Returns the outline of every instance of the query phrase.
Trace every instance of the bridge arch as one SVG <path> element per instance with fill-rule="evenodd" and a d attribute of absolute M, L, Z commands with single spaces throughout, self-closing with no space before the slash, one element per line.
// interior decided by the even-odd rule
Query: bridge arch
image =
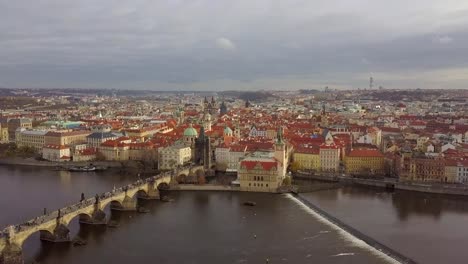
<path fill-rule="evenodd" d="M 54 237 L 54 232 L 53 228 L 49 228 L 51 227 L 47 228 L 39 228 L 29 231 L 31 232 L 24 233 L 19 236 L 16 236 L 13 241 L 13 244 L 17 246 L 21 249 L 22 249 L 25 242 L 32 236 L 36 234 L 39 234 L 42 241 L 43 236 L 44 237 Z"/>
<path fill-rule="evenodd" d="M 135 193 L 136 197 L 143 196 L 147 196 L 148 194 L 148 192 L 146 190 L 142 189 L 139 190 Z"/>
<path fill-rule="evenodd" d="M 200 168 L 195 171 L 195 175 L 198 177 L 205 176 L 205 172 L 203 168 Z"/>
<path fill-rule="evenodd" d="M 112 209 L 116 209 L 123 208 L 123 201 L 119 200 L 112 200 L 112 202 L 111 200 L 109 204 L 110 206 L 111 211 Z"/>
<path fill-rule="evenodd" d="M 160 190 L 168 190 L 170 187 L 168 183 L 166 182 L 161 182 L 157 185 L 157 189 Z"/>
<path fill-rule="evenodd" d="M 69 225 L 71 221 L 77 217 L 79 217 L 81 222 L 81 219 L 92 219 L 92 210 L 86 211 L 79 211 L 75 213 L 71 213 L 67 214 L 62 217 L 62 223 L 67 226 Z"/>

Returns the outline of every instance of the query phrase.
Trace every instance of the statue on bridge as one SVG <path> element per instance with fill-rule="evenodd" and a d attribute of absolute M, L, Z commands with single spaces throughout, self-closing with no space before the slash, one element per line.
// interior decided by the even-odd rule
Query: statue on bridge
<path fill-rule="evenodd" d="M 95 196 L 95 204 L 99 204 L 99 196 L 97 193 Z"/>
<path fill-rule="evenodd" d="M 85 199 L 84 193 L 81 193 L 81 197 L 80 202 L 83 202 Z"/>

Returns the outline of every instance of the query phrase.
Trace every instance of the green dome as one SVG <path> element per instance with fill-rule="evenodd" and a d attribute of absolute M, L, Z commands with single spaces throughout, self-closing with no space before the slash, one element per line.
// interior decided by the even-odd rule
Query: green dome
<path fill-rule="evenodd" d="M 232 135 L 233 132 L 232 129 L 227 126 L 226 126 L 224 130 L 224 134 L 228 135 Z"/>
<path fill-rule="evenodd" d="M 197 137 L 198 135 L 198 133 L 195 128 L 194 128 L 190 125 L 189 127 L 185 129 L 184 134 L 185 137 Z"/>

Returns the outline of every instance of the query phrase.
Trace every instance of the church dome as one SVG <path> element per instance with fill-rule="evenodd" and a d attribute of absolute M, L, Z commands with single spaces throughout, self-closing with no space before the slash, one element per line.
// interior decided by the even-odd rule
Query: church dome
<path fill-rule="evenodd" d="M 191 124 L 189 127 L 185 129 L 184 133 L 184 137 L 197 137 L 198 135 L 198 133 L 195 128 L 191 127 L 193 126 Z"/>
<path fill-rule="evenodd" d="M 233 133 L 232 129 L 227 126 L 226 126 L 224 130 L 224 134 L 227 135 L 232 135 Z"/>

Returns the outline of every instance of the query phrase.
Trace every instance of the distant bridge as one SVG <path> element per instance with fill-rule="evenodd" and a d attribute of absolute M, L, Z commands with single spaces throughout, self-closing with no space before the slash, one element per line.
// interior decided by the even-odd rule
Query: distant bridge
<path fill-rule="evenodd" d="M 155 176 L 143 180 L 139 180 L 133 183 L 93 197 L 38 217 L 21 224 L 8 226 L 0 232 L 0 264 L 19 264 L 23 263 L 22 250 L 23 243 L 34 233 L 39 232 L 41 240 L 52 242 L 67 242 L 71 241 L 68 226 L 72 220 L 78 217 L 81 224 L 107 224 L 106 214 L 104 213 L 104 209 L 108 204 L 112 210 L 117 210 L 128 211 L 137 209 L 137 198 L 148 199 L 160 199 L 159 189 L 168 189 L 172 179 L 177 176 L 184 175 L 186 176 L 200 170 L 204 171 L 202 166 L 186 166 L 169 172 L 165 172 Z"/>

